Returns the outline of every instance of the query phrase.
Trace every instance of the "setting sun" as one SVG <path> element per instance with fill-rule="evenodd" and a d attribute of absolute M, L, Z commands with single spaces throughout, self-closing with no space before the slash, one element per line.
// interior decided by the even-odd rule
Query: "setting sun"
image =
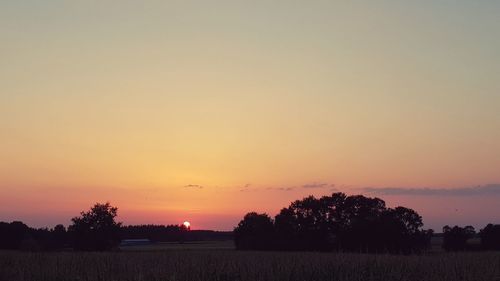
<path fill-rule="evenodd" d="M 183 226 L 187 228 L 188 229 L 190 229 L 190 224 L 191 226 L 190 222 L 186 221 L 183 223 Z"/>

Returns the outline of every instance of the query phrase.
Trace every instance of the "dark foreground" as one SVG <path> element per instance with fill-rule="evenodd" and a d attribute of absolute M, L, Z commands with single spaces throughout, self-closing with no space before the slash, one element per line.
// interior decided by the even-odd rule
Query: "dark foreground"
<path fill-rule="evenodd" d="M 148 281 L 161 280 L 246 280 L 250 281 L 261 280 L 342 280 L 350 281 L 361 280 L 378 280 L 382 281 L 399 280 L 431 281 L 436 280 L 500 281 L 500 253 L 489 252 L 448 254 L 444 253 L 420 256 L 401 256 L 323 253 L 259 252 L 243 252 L 219 249 L 169 249 L 158 251 L 127 251 L 108 253 L 77 253 L 73 252 L 43 253 L 0 252 L 0 281 L 42 280 L 52 281 L 63 280 L 111 281 L 140 280 Z"/>

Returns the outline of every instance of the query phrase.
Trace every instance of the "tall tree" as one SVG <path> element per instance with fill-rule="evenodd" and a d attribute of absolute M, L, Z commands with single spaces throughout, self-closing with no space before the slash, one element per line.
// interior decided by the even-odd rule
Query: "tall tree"
<path fill-rule="evenodd" d="M 81 212 L 81 216 L 72 218 L 72 225 L 69 226 L 68 230 L 72 237 L 73 246 L 75 250 L 96 251 L 102 251 L 114 249 L 120 244 L 120 229 L 121 223 L 117 223 L 115 220 L 118 208 L 111 206 L 109 202 L 104 204 L 97 203 L 87 212 Z"/>
<path fill-rule="evenodd" d="M 483 249 L 488 250 L 500 250 L 500 225 L 498 225 L 488 224 L 485 228 L 480 231 L 481 243 Z"/>
<path fill-rule="evenodd" d="M 264 250 L 272 248 L 274 236 L 274 227 L 272 219 L 266 214 L 259 214 L 255 212 L 252 212 L 245 215 L 244 219 L 242 220 L 234 230 L 234 236 L 236 247 L 242 250 Z"/>

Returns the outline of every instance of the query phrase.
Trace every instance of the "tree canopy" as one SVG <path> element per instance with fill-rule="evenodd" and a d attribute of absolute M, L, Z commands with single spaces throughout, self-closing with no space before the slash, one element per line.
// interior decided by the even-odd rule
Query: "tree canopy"
<path fill-rule="evenodd" d="M 288 207 L 283 209 L 272 219 L 266 214 L 258 214 L 254 212 L 247 214 L 235 229 L 234 234 L 237 249 L 282 250 L 299 250 L 371 252 L 410 253 L 421 251 L 429 245 L 432 230 L 424 230 L 421 216 L 413 210 L 405 207 L 388 208 L 383 200 L 376 198 L 371 198 L 360 195 L 348 196 L 343 193 L 334 193 L 330 196 L 325 196 L 318 198 L 311 196 L 292 202 Z"/>
<path fill-rule="evenodd" d="M 68 230 L 72 238 L 72 243 L 75 250 L 88 250 L 100 251 L 115 249 L 120 243 L 120 231 L 121 223 L 116 222 L 115 218 L 117 215 L 117 208 L 112 206 L 108 203 L 103 204 L 97 203 L 87 212 L 81 212 L 81 216 L 72 218 L 72 225 L 69 226 Z"/>
<path fill-rule="evenodd" d="M 481 244 L 483 249 L 488 250 L 500 250 L 500 226 L 499 224 L 495 225 L 491 224 L 488 224 L 485 228 L 481 230 L 479 234 L 481 238 Z"/>
<path fill-rule="evenodd" d="M 461 251 L 466 250 L 467 246 L 467 240 L 474 237 L 475 233 L 476 233 L 474 227 L 470 226 L 461 227 L 457 226 L 451 227 L 447 225 L 443 227 L 443 242 L 442 247 L 447 251 Z"/>

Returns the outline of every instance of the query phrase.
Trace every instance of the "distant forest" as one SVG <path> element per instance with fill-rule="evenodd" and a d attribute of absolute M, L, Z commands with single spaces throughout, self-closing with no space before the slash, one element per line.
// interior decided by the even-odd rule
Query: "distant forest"
<path fill-rule="evenodd" d="M 103 204 L 97 203 L 89 210 L 72 219 L 72 224 L 67 228 L 61 224 L 51 228 L 32 228 L 21 222 L 0 222 L 0 249 L 35 251 L 73 250 L 82 251 L 99 251 L 118 250 L 122 240 L 139 239 L 146 239 L 152 243 L 163 242 L 179 242 L 227 240 L 233 239 L 237 250 L 310 251 L 336 251 L 347 252 L 408 254 L 424 252 L 430 248 L 432 236 L 436 236 L 433 230 L 423 229 L 422 217 L 414 210 L 404 207 L 388 208 L 383 200 L 360 195 L 348 196 L 343 193 L 334 193 L 320 198 L 311 196 L 293 202 L 273 218 L 264 213 L 251 212 L 245 215 L 233 232 L 225 232 L 206 230 L 191 230 L 183 225 L 132 225 L 124 226 L 115 220 L 118 209 L 107 203 Z M 442 248 L 447 251 L 486 250 L 500 250 L 500 225 L 489 224 L 478 232 L 471 226 L 444 226 L 442 234 Z M 479 238 L 481 242 L 478 247 L 472 247 L 466 242 L 472 238 Z"/>
<path fill-rule="evenodd" d="M 75 235 L 72 231 L 67 229 L 62 225 L 58 225 L 52 229 L 46 228 L 34 229 L 19 221 L 15 221 L 10 223 L 4 222 L 0 222 L 0 249 L 36 251 L 48 251 L 75 248 Z M 129 239 L 148 239 L 151 243 L 164 242 L 178 242 L 180 243 L 198 241 L 224 241 L 233 239 L 233 234 L 229 231 L 195 230 L 188 230 L 180 225 L 131 225 L 127 226 L 121 226 L 119 234 L 119 241 Z M 90 248 L 86 250 L 112 250 L 105 247 L 102 249 L 94 249 Z M 113 244 L 116 246 L 120 243 Z"/>

